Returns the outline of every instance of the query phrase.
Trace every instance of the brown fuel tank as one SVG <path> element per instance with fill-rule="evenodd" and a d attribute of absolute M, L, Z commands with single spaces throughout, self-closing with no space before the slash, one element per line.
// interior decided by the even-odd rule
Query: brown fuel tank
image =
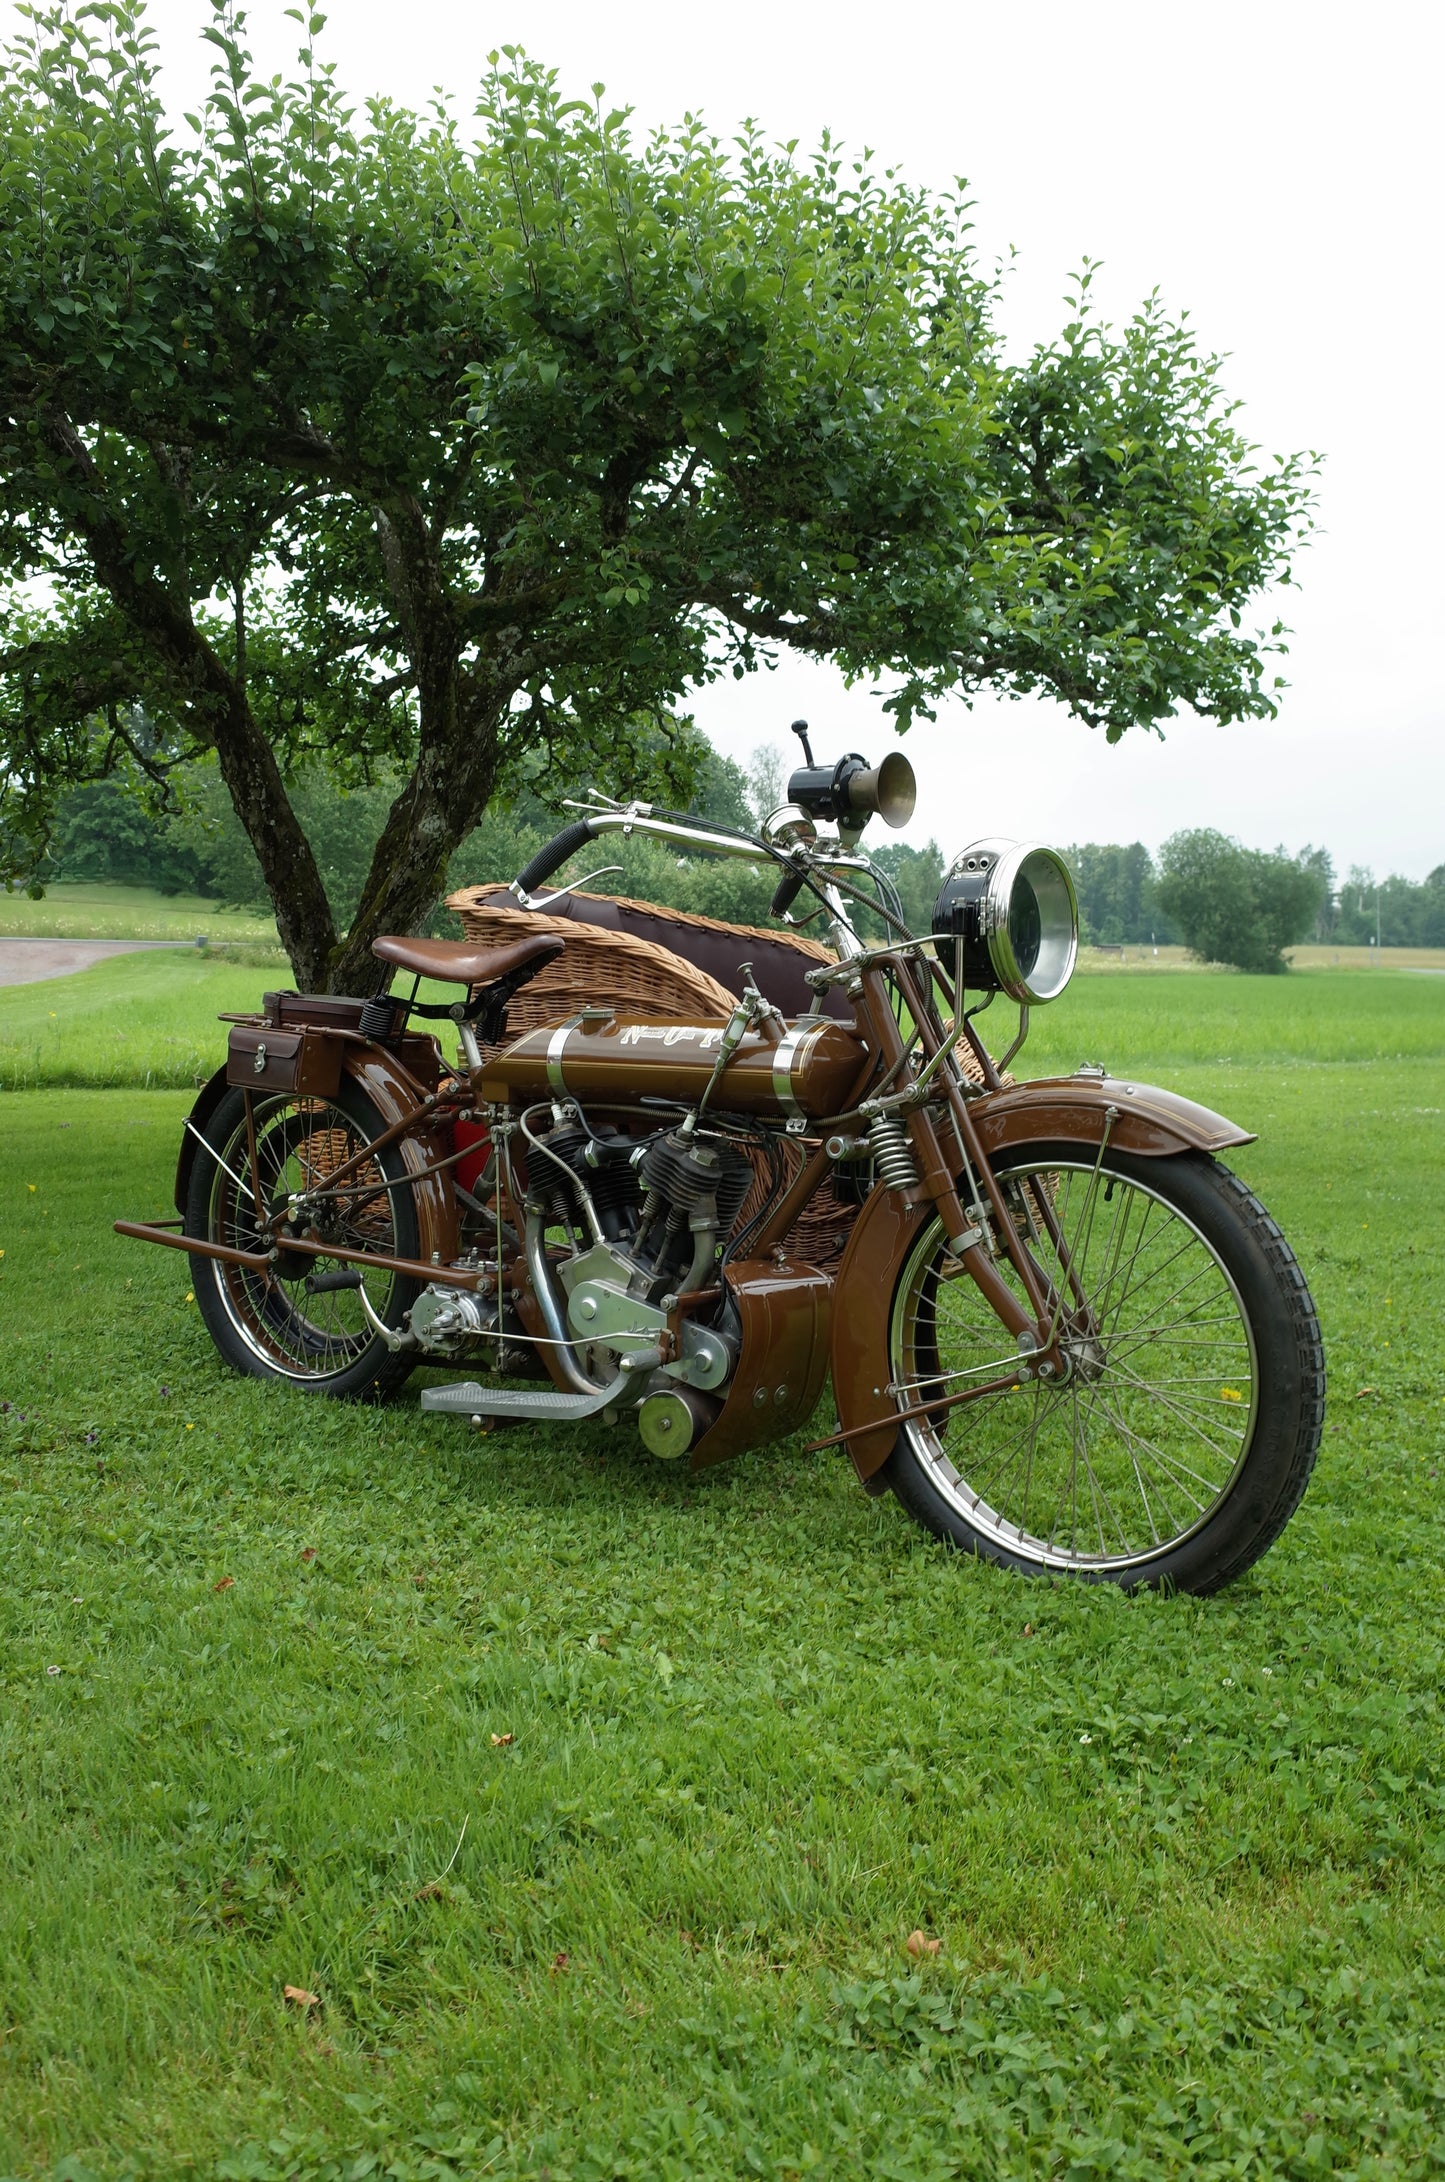
<path fill-rule="evenodd" d="M 646 1095 L 693 1105 L 709 1083 L 725 1027 L 722 1023 L 680 1023 L 674 1020 L 604 1018 L 599 1014 L 527 1032 L 486 1064 L 481 1096 L 495 1101 L 569 1097 L 584 1107 L 590 1102 L 629 1103 Z M 715 1110 L 813 1120 L 844 1111 L 867 1065 L 869 1047 L 859 1031 L 828 1017 L 802 1017 L 780 1031 L 775 1024 L 747 1032 L 709 1102 Z"/>

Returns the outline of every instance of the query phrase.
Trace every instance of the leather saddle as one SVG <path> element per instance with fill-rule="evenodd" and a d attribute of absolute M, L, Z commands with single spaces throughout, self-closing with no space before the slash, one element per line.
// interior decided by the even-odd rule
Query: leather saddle
<path fill-rule="evenodd" d="M 566 943 L 559 935 L 532 933 L 503 946 L 487 948 L 461 942 L 387 935 L 374 940 L 371 951 L 381 962 L 429 980 L 459 984 L 469 989 L 468 1000 L 446 1007 L 420 1003 L 414 998 L 405 1002 L 378 1001 L 375 1026 L 364 1018 L 361 1028 L 369 1035 L 386 1037 L 388 1031 L 381 1028 L 382 1015 L 399 1028 L 409 1014 L 453 1020 L 474 1026 L 484 1045 L 499 1042 L 505 1031 L 507 1007 L 514 994 L 561 952 Z"/>
<path fill-rule="evenodd" d="M 484 948 L 462 942 L 385 935 L 373 941 L 372 952 L 380 961 L 433 981 L 458 983 L 474 989 L 508 980 L 515 991 L 562 950 L 566 942 L 558 935 L 530 934 L 501 947 Z M 526 977 L 516 976 L 525 969 Z"/>

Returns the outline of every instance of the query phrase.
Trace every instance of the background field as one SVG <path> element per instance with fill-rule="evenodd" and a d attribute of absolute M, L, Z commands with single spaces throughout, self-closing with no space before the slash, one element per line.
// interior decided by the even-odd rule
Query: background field
<path fill-rule="evenodd" d="M 37 902 L 22 893 L 0 894 L 0 937 L 12 934 L 62 938 L 193 939 L 204 934 L 212 942 L 243 942 L 276 946 L 275 922 L 252 911 L 229 909 L 200 897 L 163 895 L 132 886 L 98 884 L 53 885 Z"/>
<path fill-rule="evenodd" d="M 1357 1061 L 1436 1054 L 1445 1012 L 1445 978 L 1417 971 L 1337 969 L 1266 978 L 1195 969 L 1079 977 L 1056 1005 L 1036 1012 L 1020 1068 L 1036 1076 L 1102 1057 L 1123 1070 L 1200 1062 Z M 292 983 L 285 959 L 236 961 L 170 951 L 113 958 L 77 975 L 0 989 L 0 1090 L 58 1087 L 189 1087 L 203 1081 L 224 1058 L 226 1031 L 217 1014 L 256 1008 L 266 987 Z M 1015 1012 L 1000 1000 L 984 1020 L 998 1049 L 1012 1036 Z M 454 998 L 456 989 L 437 987 L 431 998 Z"/>
<path fill-rule="evenodd" d="M 732 2176 L 1438 2176 L 1445 2131 L 1445 1586 L 1440 1545 L 1445 1435 L 1445 979 L 1340 974 L 1257 980 L 1202 974 L 1087 979 L 1037 1022 L 1030 1071 L 1098 1058 L 1185 1088 L 1262 1132 L 1235 1161 L 1284 1224 L 1317 1291 L 1329 1347 L 1333 1395 L 1323 1458 L 1300 1515 L 1252 1576 L 1215 1601 L 1123 1599 L 1108 1589 L 1032 1585 L 942 1552 L 857 1488 L 843 1459 L 790 1443 L 696 1482 L 644 1457 L 629 1433 L 509 1430 L 482 1441 L 414 1406 L 344 1410 L 227 1377 L 200 1329 L 181 1259 L 113 1237 L 111 1218 L 166 1210 L 184 1096 L 59 1090 L 0 1098 L 0 1861 L 0 2173 L 209 2177 Z M 220 1052 L 204 1015 L 265 980 L 184 959 L 189 984 L 130 987 L 128 1068 L 152 1067 L 167 1035 Z M 18 1010 L 151 968 L 145 957 L 0 997 L 7 1036 Z M 903 1951 L 915 1926 L 941 1943 L 921 1965 Z M 282 1999 L 288 1982 L 321 1996 L 305 2013 Z"/>

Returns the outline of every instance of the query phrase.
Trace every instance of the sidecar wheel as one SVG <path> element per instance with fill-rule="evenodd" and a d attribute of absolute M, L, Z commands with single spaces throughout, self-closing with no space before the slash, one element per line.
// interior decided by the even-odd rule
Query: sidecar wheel
<path fill-rule="evenodd" d="M 1049 1385 L 1038 1379 L 903 1423 L 881 1476 L 911 1515 L 945 1541 L 1023 1573 L 1209 1593 L 1240 1575 L 1272 1545 L 1301 1500 L 1320 1446 L 1326 1374 L 1318 1320 L 1303 1275 L 1279 1229 L 1247 1187 L 1221 1164 L 1197 1154 L 1148 1160 L 1107 1153 L 1094 1190 L 1094 1155 L 1078 1144 L 1016 1147 L 995 1171 L 1047 1293 L 1070 1261 L 1084 1296 L 1062 1282 L 1068 1379 Z M 951 1258 L 938 1221 L 921 1231 L 899 1270 L 890 1319 L 890 1364 L 900 1406 L 914 1407 L 1013 1374 L 1021 1359 L 977 1289 Z"/>
<path fill-rule="evenodd" d="M 340 1397 L 377 1398 L 405 1380 L 415 1359 L 392 1351 L 370 1325 L 358 1298 L 361 1285 L 374 1312 L 389 1329 L 397 1329 L 424 1284 L 381 1268 L 353 1267 L 333 1258 L 293 1253 L 265 1273 L 199 1255 L 190 1259 L 195 1298 L 219 1354 L 238 1372 Z M 260 1197 L 266 1208 L 298 1191 L 325 1188 L 326 1177 L 384 1133 L 385 1123 L 360 1088 L 345 1080 L 334 1098 L 255 1097 L 254 1121 Z M 192 1172 L 185 1225 L 186 1235 L 247 1250 L 257 1249 L 250 1150 L 243 1093 L 233 1089 L 223 1098 L 205 1127 Z M 345 1195 L 325 1202 L 320 1239 L 381 1256 L 417 1257 L 419 1232 L 411 1189 L 383 1187 L 405 1178 L 406 1168 L 397 1144 L 381 1150 L 346 1180 Z"/>

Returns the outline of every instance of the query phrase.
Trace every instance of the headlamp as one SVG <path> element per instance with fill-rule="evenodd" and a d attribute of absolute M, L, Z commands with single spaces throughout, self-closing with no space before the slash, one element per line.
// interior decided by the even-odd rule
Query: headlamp
<path fill-rule="evenodd" d="M 1070 980 L 1077 956 L 1078 916 L 1075 887 L 1066 862 L 1057 852 L 1042 845 L 997 839 L 977 842 L 955 859 L 935 902 L 932 924 L 940 960 L 970 990 L 1003 992 L 1023 1005 L 1041 1005 L 1058 997 Z"/>

